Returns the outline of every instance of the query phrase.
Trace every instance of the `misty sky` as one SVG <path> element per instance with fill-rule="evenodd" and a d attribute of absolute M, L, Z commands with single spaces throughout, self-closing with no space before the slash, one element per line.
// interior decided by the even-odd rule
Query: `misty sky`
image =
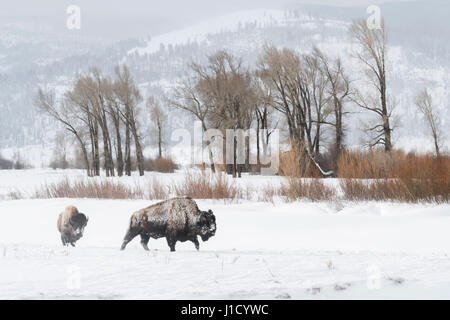
<path fill-rule="evenodd" d="M 138 36 L 155 35 L 193 24 L 200 20 L 241 10 L 268 8 L 266 9 L 284 9 L 294 7 L 298 4 L 311 3 L 345 6 L 366 5 L 386 2 L 382 0 L 257 0 L 228 0 L 224 1 L 206 0 L 125 0 L 42 0 L 36 1 L 20 0 L 2 1 L 0 5 L 0 25 L 6 23 L 16 23 L 31 22 L 50 27 L 57 31 L 66 32 L 66 8 L 72 4 L 80 6 L 82 13 L 82 28 L 80 32 L 84 36 L 100 37 L 114 40 Z"/>

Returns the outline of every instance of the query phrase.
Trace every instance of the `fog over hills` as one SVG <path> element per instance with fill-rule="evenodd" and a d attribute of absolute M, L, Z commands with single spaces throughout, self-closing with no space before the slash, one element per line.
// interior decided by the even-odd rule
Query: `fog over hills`
<path fill-rule="evenodd" d="M 70 85 L 75 75 L 94 66 L 111 75 L 116 64 L 127 63 L 144 96 L 170 94 L 170 90 L 188 71 L 187 64 L 193 61 L 205 63 L 208 55 L 225 48 L 242 59 L 247 66 L 254 67 L 262 46 L 268 42 L 306 52 L 316 45 L 332 57 L 341 56 L 354 82 L 363 87 L 361 67 L 352 59 L 352 45 L 348 33 L 348 27 L 353 18 L 367 16 L 366 7 L 374 1 L 345 1 L 338 7 L 330 6 L 331 0 L 312 5 L 302 1 L 249 1 L 244 4 L 234 1 L 212 5 L 210 1 L 194 1 L 191 6 L 172 0 L 161 3 L 132 0 L 127 2 L 126 8 L 116 2 L 104 6 L 86 1 L 79 1 L 82 12 L 82 29 L 75 32 L 65 29 L 67 1 L 60 1 L 57 6 L 43 0 L 42 7 L 26 7 L 20 12 L 20 3 L 5 10 L 0 6 L 0 148 L 40 145 L 51 146 L 55 125 L 49 119 L 37 114 L 33 106 L 33 98 L 39 86 L 56 88 L 59 93 Z M 450 28 L 447 22 L 450 17 L 450 5 L 445 1 L 388 2 L 380 4 L 389 32 L 390 93 L 397 103 L 398 126 L 394 133 L 396 143 L 408 149 L 427 144 L 426 129 L 414 106 L 414 97 L 418 90 L 428 87 L 443 116 L 442 121 L 446 127 L 450 122 L 448 108 L 450 101 L 450 41 Z M 353 113 L 347 123 L 347 145 L 358 144 L 361 140 L 360 125 L 363 117 L 354 106 L 348 105 Z M 190 127 L 191 120 L 173 111 L 170 116 L 171 128 Z M 142 118 L 141 123 L 145 132 L 146 119 Z"/>

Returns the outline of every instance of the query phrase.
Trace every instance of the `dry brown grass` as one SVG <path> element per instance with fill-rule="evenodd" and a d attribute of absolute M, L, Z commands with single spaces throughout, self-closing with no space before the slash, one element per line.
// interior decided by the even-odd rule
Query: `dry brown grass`
<path fill-rule="evenodd" d="M 371 179 L 390 178 L 395 175 L 395 170 L 399 167 L 401 163 L 405 161 L 406 156 L 404 152 L 396 150 L 389 153 L 379 150 L 372 150 L 370 151 L 347 151 L 341 152 L 338 161 L 338 177 L 348 179 L 348 178 Z"/>
<path fill-rule="evenodd" d="M 148 188 L 147 197 L 145 198 L 152 200 L 160 200 L 168 198 L 170 196 L 171 190 L 170 186 L 166 186 L 160 182 L 160 180 L 155 177 L 153 177 L 148 184 Z"/>
<path fill-rule="evenodd" d="M 18 190 L 11 191 L 5 196 L 10 199 L 39 198 L 83 198 L 106 199 L 143 199 L 156 200 L 165 199 L 171 196 L 188 196 L 198 199 L 221 199 L 231 201 L 246 199 L 274 203 L 278 199 L 288 201 L 307 199 L 314 201 L 324 201 L 337 198 L 335 188 L 327 186 L 323 179 L 307 179 L 297 178 L 306 172 L 292 166 L 294 177 L 289 177 L 279 185 L 253 185 L 244 183 L 221 172 L 214 174 L 207 171 L 193 172 L 188 170 L 180 183 L 163 184 L 156 176 L 143 186 L 138 183 L 130 185 L 114 179 L 87 179 L 71 180 L 67 178 L 57 182 L 45 184 L 38 188 L 30 195 Z M 426 155 L 408 154 L 397 152 L 389 154 L 375 152 L 346 153 L 341 157 L 340 174 L 343 178 L 339 182 L 344 195 L 339 199 L 354 201 L 382 201 L 448 203 L 450 199 L 450 156 L 444 156 L 437 158 L 430 154 Z"/>
<path fill-rule="evenodd" d="M 177 168 L 178 170 L 178 165 L 170 158 L 159 158 L 155 160 L 154 161 L 153 165 L 154 167 L 154 171 L 165 173 L 173 173 Z"/>
<path fill-rule="evenodd" d="M 294 149 L 289 151 L 281 153 L 280 156 L 278 175 L 282 176 L 293 177 L 321 177 L 321 175 L 317 168 L 313 165 L 311 161 L 305 153 L 296 149 Z"/>
<path fill-rule="evenodd" d="M 172 173 L 176 170 L 178 169 L 178 165 L 169 157 L 165 157 L 167 158 L 162 158 L 150 159 L 146 161 L 145 166 L 146 171 L 152 171 L 164 173 Z"/>
<path fill-rule="evenodd" d="M 6 195 L 6 199 L 14 200 L 18 200 L 26 198 L 26 196 L 22 191 L 15 189 L 17 190 L 12 190 L 7 193 Z"/>
<path fill-rule="evenodd" d="M 335 190 L 325 184 L 322 180 L 318 179 L 314 179 L 308 180 L 297 178 L 289 178 L 287 183 L 283 183 L 280 189 L 279 193 L 285 200 L 290 201 L 294 201 L 302 199 L 308 199 L 314 201 L 318 201 L 329 200 L 335 198 L 336 194 Z"/>
<path fill-rule="evenodd" d="M 186 172 L 184 179 L 182 182 L 174 186 L 174 191 L 177 196 L 187 196 L 199 199 L 217 199 L 234 200 L 242 197 L 242 192 L 228 176 L 221 172 L 214 174 L 204 172 L 198 173 Z"/>
<path fill-rule="evenodd" d="M 266 184 L 259 189 L 257 193 L 257 200 L 261 202 L 269 202 L 273 204 L 275 203 L 275 199 L 280 196 L 280 186 L 275 186 L 272 184 Z"/>
<path fill-rule="evenodd" d="M 120 182 L 116 182 L 109 180 L 82 180 L 72 181 L 67 178 L 57 182 L 44 184 L 31 195 L 31 198 L 39 199 L 54 198 L 81 198 L 104 199 L 143 199 L 145 194 L 145 193 L 139 185 L 131 186 L 126 185 Z"/>
<path fill-rule="evenodd" d="M 144 187 L 137 183 L 130 185 L 118 181 L 104 180 L 72 180 L 66 179 L 56 182 L 42 185 L 32 193 L 31 198 L 37 199 L 60 198 L 80 198 L 103 199 L 137 199 L 160 200 L 169 198 L 171 190 L 170 186 L 166 186 L 159 181 L 156 177 L 153 177 Z M 18 195 L 21 199 L 26 198 L 24 194 Z M 9 198 L 13 198 L 10 194 Z"/>
<path fill-rule="evenodd" d="M 406 202 L 433 202 L 437 203 L 448 202 L 450 197 L 450 158 L 447 156 L 437 158 L 430 154 L 422 155 L 411 153 L 407 155 L 385 156 L 390 160 L 379 161 L 378 164 L 390 161 L 389 165 L 381 166 L 365 165 L 358 167 L 353 164 L 348 164 L 344 176 L 346 179 L 341 180 L 341 187 L 347 200 L 386 200 Z M 369 181 L 350 179 L 347 177 L 356 177 L 374 177 L 377 179 Z M 349 170 L 353 168 L 354 171 Z"/>

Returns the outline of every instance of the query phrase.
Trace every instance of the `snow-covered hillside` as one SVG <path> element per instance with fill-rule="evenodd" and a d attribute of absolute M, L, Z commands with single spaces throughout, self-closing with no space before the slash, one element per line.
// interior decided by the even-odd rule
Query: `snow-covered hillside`
<path fill-rule="evenodd" d="M 350 22 L 312 17 L 303 12 L 274 10 L 253 10 L 228 15 L 209 21 L 201 22 L 194 26 L 152 38 L 146 44 L 129 50 L 122 62 L 139 65 L 141 70 L 153 71 L 153 61 L 163 55 L 170 57 L 177 54 L 194 53 L 184 57 L 184 61 L 193 60 L 204 64 L 207 55 L 224 48 L 242 59 L 253 69 L 264 43 L 272 43 L 280 47 L 292 48 L 302 53 L 309 53 L 314 45 L 331 57 L 341 57 L 354 86 L 364 91 L 374 90 L 364 76 L 366 67 L 354 58 L 355 48 L 348 33 Z M 388 67 L 389 103 L 393 108 L 395 121 L 394 140 L 397 147 L 408 150 L 433 151 L 433 146 L 423 116 L 416 111 L 415 100 L 417 93 L 424 88 L 428 88 L 433 98 L 433 102 L 440 115 L 441 126 L 446 127 L 450 122 L 450 115 L 447 108 L 450 103 L 450 68 L 446 65 L 437 63 L 438 58 L 425 48 L 415 49 L 415 51 L 395 44 L 389 44 L 387 61 Z M 351 145 L 359 145 L 364 136 L 360 129 L 371 116 L 354 105 L 348 103 L 347 108 L 353 114 L 345 119 L 348 129 L 346 144 Z M 164 68 L 170 72 L 162 71 L 165 77 L 152 83 L 153 86 L 160 86 L 167 94 L 187 69 L 179 65 L 180 61 L 170 59 L 164 60 Z M 176 114 L 172 125 L 188 125 L 189 121 L 180 122 Z M 445 132 L 443 138 L 445 147 L 450 148 L 450 139 Z"/>
<path fill-rule="evenodd" d="M 194 43 L 207 44 L 208 35 L 217 34 L 224 32 L 235 32 L 249 24 L 253 24 L 261 28 L 282 22 L 286 17 L 287 12 L 280 10 L 254 10 L 238 12 L 203 21 L 195 25 L 179 30 L 152 37 L 146 46 L 129 50 L 128 55 L 138 53 L 139 55 L 146 54 L 151 54 L 156 52 L 165 47 Z"/>
<path fill-rule="evenodd" d="M 205 64 L 207 55 L 221 49 L 226 49 L 243 59 L 246 64 L 253 68 L 264 43 L 271 42 L 278 46 L 293 48 L 301 52 L 308 52 L 315 44 L 332 57 L 341 56 L 354 84 L 361 87 L 366 86 L 361 67 L 351 56 L 353 49 L 348 33 L 349 21 L 339 20 L 335 18 L 322 18 L 318 15 L 311 15 L 306 11 L 296 10 L 292 11 L 260 9 L 238 12 L 199 22 L 188 27 L 152 37 L 149 41 L 142 39 L 132 39 L 83 53 L 53 55 L 58 58 L 43 64 L 39 54 L 16 71 L 1 78 L 7 85 L 1 87 L 5 92 L 0 97 L 0 148 L 34 145 L 40 144 L 42 148 L 52 149 L 55 131 L 59 128 L 35 112 L 32 100 L 38 86 L 60 88 L 67 87 L 76 73 L 95 66 L 110 75 L 117 63 L 127 63 L 144 96 L 170 94 L 170 90 L 188 71 L 187 65 L 193 61 Z M 448 65 L 435 53 L 434 48 L 422 47 L 406 47 L 394 42 L 389 46 L 389 73 L 388 78 L 391 102 L 397 105 L 395 113 L 398 120 L 394 131 L 394 141 L 397 147 L 402 147 L 408 150 L 431 150 L 432 145 L 422 116 L 417 113 L 414 103 L 415 93 L 427 86 L 441 115 L 442 126 L 446 127 L 450 121 L 450 115 L 447 111 L 450 100 L 449 78 L 450 72 Z M 346 121 L 347 133 L 347 145 L 361 144 L 361 121 L 367 118 L 367 114 L 358 114 L 360 110 L 349 104 L 348 109 L 352 112 Z M 191 129 L 191 119 L 172 110 L 170 120 L 170 129 L 184 127 Z M 142 132 L 147 132 L 146 119 L 141 118 Z M 449 137 L 444 133 L 444 142 L 449 148 Z M 8 61 L 15 58 L 7 54 L 2 57 Z M 7 29 L 3 29 L 3 38 L 8 40 Z M 31 160 L 40 166 L 42 161 Z M 27 67 L 34 72 L 27 72 Z M 51 43 L 56 46 L 57 40 Z M 151 142 L 148 136 L 146 142 Z"/>

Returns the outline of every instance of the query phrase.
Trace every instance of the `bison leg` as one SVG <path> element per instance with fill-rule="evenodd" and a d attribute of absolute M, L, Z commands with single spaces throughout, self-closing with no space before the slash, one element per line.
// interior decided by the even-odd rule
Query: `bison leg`
<path fill-rule="evenodd" d="M 170 251 L 173 252 L 175 251 L 175 248 L 176 240 L 172 239 L 174 238 L 167 237 L 166 240 L 167 238 L 167 242 L 170 248 Z"/>
<path fill-rule="evenodd" d="M 63 246 L 66 246 L 66 240 L 64 235 L 61 235 L 61 239 Z"/>
<path fill-rule="evenodd" d="M 196 249 L 199 250 L 199 242 L 197 238 L 197 236 L 195 236 L 195 237 L 190 240 L 190 241 L 194 243 Z"/>
<path fill-rule="evenodd" d="M 150 237 L 148 234 L 142 234 L 140 235 L 141 239 L 141 244 L 146 251 L 149 251 L 148 244 Z"/>
<path fill-rule="evenodd" d="M 140 231 L 134 228 L 129 228 L 126 235 L 124 238 L 121 248 L 121 250 L 124 250 L 127 244 L 135 238 L 140 232 Z"/>

